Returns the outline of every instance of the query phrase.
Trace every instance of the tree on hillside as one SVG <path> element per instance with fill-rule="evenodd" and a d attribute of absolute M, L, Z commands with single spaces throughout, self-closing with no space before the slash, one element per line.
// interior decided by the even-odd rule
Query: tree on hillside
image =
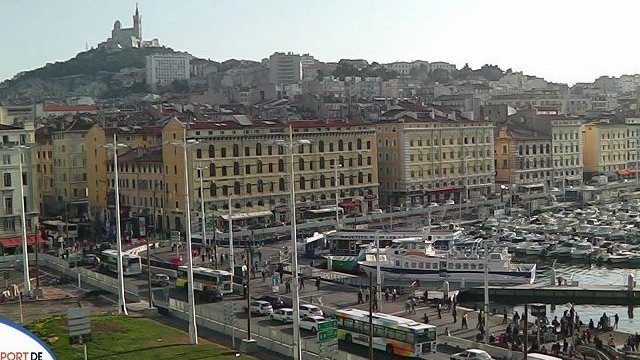
<path fill-rule="evenodd" d="M 504 76 L 504 72 L 496 65 L 485 64 L 479 69 L 473 72 L 476 74 L 490 81 L 497 81 Z"/>
<path fill-rule="evenodd" d="M 444 83 L 449 81 L 449 74 L 447 70 L 441 69 L 436 69 L 432 71 L 431 70 L 430 76 L 431 80 L 435 82 L 440 82 Z"/>

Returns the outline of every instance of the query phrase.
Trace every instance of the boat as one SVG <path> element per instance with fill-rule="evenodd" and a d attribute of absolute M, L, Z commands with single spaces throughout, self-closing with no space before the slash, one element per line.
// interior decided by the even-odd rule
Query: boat
<path fill-rule="evenodd" d="M 572 249 L 571 247 L 571 251 L 570 256 L 573 259 L 584 259 L 586 258 L 594 252 L 594 249 L 591 243 L 587 242 L 579 242 L 581 243 L 576 243 Z"/>
<path fill-rule="evenodd" d="M 480 251 L 462 253 L 457 251 L 437 252 L 433 247 L 431 242 L 421 238 L 394 240 L 391 246 L 380 256 L 379 265 L 385 279 L 397 280 L 401 279 L 405 280 L 409 279 L 427 282 L 444 281 L 480 283 L 484 281 L 484 266 L 488 265 L 488 284 L 526 284 L 535 282 L 536 264 L 516 264 L 511 262 L 511 258 L 506 249 L 488 251 L 486 258 L 480 256 Z M 359 261 L 359 265 L 364 272 L 375 272 L 377 264 L 375 252 L 369 251 L 363 261 Z"/>
<path fill-rule="evenodd" d="M 367 252 L 373 247 L 370 243 L 366 245 L 361 245 L 360 250 L 358 254 L 354 256 L 348 255 L 328 255 L 324 257 L 327 259 L 327 269 L 331 271 L 343 272 L 344 273 L 356 274 L 360 273 L 360 267 L 358 262 L 364 260 Z"/>

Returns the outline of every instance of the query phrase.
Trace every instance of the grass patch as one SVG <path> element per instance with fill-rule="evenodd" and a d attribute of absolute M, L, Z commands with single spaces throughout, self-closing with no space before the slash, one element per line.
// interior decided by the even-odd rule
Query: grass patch
<path fill-rule="evenodd" d="M 197 346 L 190 345 L 188 341 L 188 334 L 147 318 L 142 318 L 106 315 L 92 316 L 92 339 L 88 346 L 88 358 L 92 359 L 111 360 L 131 358 L 160 360 L 167 359 L 195 360 L 200 359 L 231 359 L 254 360 L 256 358 L 243 355 L 237 358 L 234 352 L 222 346 L 200 339 Z M 45 341 L 57 356 L 61 360 L 82 358 L 82 347 L 69 345 L 66 320 L 66 316 L 54 316 L 44 319 L 35 321 L 26 327 Z"/>

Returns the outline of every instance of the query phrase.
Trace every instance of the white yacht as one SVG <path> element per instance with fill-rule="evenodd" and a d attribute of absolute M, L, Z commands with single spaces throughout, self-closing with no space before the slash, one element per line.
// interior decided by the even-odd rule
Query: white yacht
<path fill-rule="evenodd" d="M 571 251 L 570 257 L 573 259 L 584 259 L 595 251 L 591 243 L 584 241 L 586 242 L 580 242 L 575 244 Z"/>
<path fill-rule="evenodd" d="M 433 248 L 432 243 L 421 238 L 397 239 L 380 256 L 380 267 L 385 279 L 409 279 L 423 281 L 443 281 L 466 282 L 479 283 L 484 281 L 485 271 L 485 266 L 488 266 L 488 283 L 493 284 L 516 284 L 533 283 L 535 279 L 536 264 L 514 264 L 506 250 L 489 252 L 487 258 L 481 257 L 478 252 L 460 253 L 454 251 L 444 252 L 438 252 Z M 371 251 L 365 255 L 365 261 L 359 261 L 360 267 L 366 272 L 375 272 L 377 264 L 375 252 Z"/>

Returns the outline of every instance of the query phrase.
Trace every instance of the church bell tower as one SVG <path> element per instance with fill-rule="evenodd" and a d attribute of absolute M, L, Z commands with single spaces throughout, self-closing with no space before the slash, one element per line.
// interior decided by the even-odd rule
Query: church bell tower
<path fill-rule="evenodd" d="M 141 17 L 139 11 L 138 5 L 136 2 L 136 9 L 135 14 L 133 17 L 133 27 L 135 36 L 141 41 L 142 39 L 142 30 Z"/>

